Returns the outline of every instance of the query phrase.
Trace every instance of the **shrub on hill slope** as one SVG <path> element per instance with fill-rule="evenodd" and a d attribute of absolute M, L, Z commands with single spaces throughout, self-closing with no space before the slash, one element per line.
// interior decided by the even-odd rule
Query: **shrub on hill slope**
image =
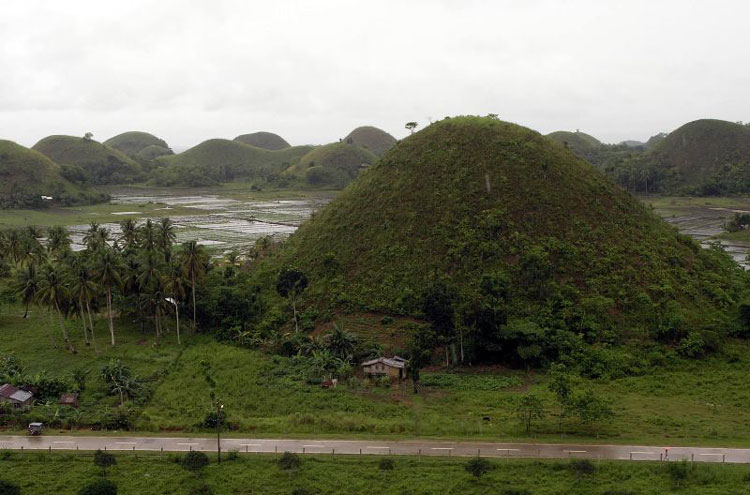
<path fill-rule="evenodd" d="M 371 126 L 361 126 L 352 131 L 344 138 L 344 142 L 348 144 L 353 144 L 366 149 L 378 156 L 382 156 L 387 151 L 396 144 L 397 140 L 390 134 L 378 128 Z"/>
<path fill-rule="evenodd" d="M 560 357 L 589 359 L 578 352 L 584 346 L 599 346 L 601 360 L 607 346 L 629 343 L 643 347 L 656 340 L 677 343 L 689 338 L 709 340 L 733 327 L 733 309 L 746 293 L 746 275 L 723 251 L 701 249 L 694 241 L 676 231 L 589 164 L 535 132 L 516 125 L 485 118 L 461 117 L 441 121 L 403 140 L 291 236 L 281 252 L 259 268 L 258 276 L 270 281 L 280 266 L 303 266 L 309 281 L 305 305 L 318 311 L 376 312 L 423 317 L 425 291 L 437 287 L 452 295 L 459 326 L 466 330 L 467 346 L 474 346 L 477 355 L 518 363 L 535 364 Z"/>
<path fill-rule="evenodd" d="M 585 133 L 578 131 L 574 132 L 566 131 L 557 131 L 547 135 L 547 137 L 560 144 L 568 148 L 577 155 L 594 163 L 598 162 L 599 158 L 599 153 L 603 144 L 599 140 Z"/>
<path fill-rule="evenodd" d="M 234 141 L 269 150 L 281 150 L 290 147 L 290 144 L 280 136 L 273 133 L 260 131 L 253 133 L 241 135 L 234 138 Z"/>
<path fill-rule="evenodd" d="M 329 144 L 315 148 L 301 158 L 297 164 L 289 168 L 284 174 L 292 175 L 310 185 L 343 188 L 360 173 L 360 171 L 376 161 L 377 157 L 371 152 L 359 146 L 342 142 Z"/>
<path fill-rule="evenodd" d="M 133 157 L 137 156 L 145 149 L 149 147 L 154 146 L 164 149 L 169 150 L 169 147 L 165 141 L 147 132 L 135 131 L 130 131 L 117 135 L 103 142 L 104 144 Z"/>
<path fill-rule="evenodd" d="M 71 183 L 61 175 L 61 167 L 39 152 L 26 148 L 11 141 L 0 140 L 0 208 L 39 208 L 60 204 L 65 205 L 98 202 L 107 200 L 107 196 L 86 190 Z M 54 199 L 43 199 L 42 196 L 50 197 Z"/>
<path fill-rule="evenodd" d="M 134 182 L 143 178 L 141 166 L 123 153 L 103 144 L 91 139 L 69 136 L 56 135 L 47 137 L 41 140 L 31 148 L 42 153 L 58 164 L 79 167 L 85 174 L 86 181 L 92 184 L 113 184 Z"/>
<path fill-rule="evenodd" d="M 154 180 L 161 185 L 205 185 L 211 183 L 231 181 L 237 179 L 256 179 L 266 181 L 275 180 L 285 169 L 294 164 L 313 147 L 307 146 L 297 146 L 276 151 L 264 149 L 234 141 L 222 139 L 211 139 L 177 155 L 159 158 L 158 162 L 167 167 L 154 171 Z"/>

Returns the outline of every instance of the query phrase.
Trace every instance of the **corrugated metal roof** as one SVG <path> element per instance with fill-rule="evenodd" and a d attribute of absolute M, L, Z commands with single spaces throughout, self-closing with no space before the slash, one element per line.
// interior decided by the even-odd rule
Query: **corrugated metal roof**
<path fill-rule="evenodd" d="M 408 361 L 404 359 L 396 356 L 392 358 L 388 358 L 382 357 L 370 360 L 362 363 L 362 366 L 370 366 L 376 364 L 385 364 L 385 365 L 397 368 L 404 368 L 407 362 Z"/>
<path fill-rule="evenodd" d="M 29 392 L 22 390 L 18 390 L 9 397 L 12 399 L 20 402 L 24 402 L 28 400 L 33 397 L 33 394 Z"/>
<path fill-rule="evenodd" d="M 11 398 L 12 395 L 18 391 L 18 389 L 7 383 L 0 386 L 0 397 L 8 399 Z"/>

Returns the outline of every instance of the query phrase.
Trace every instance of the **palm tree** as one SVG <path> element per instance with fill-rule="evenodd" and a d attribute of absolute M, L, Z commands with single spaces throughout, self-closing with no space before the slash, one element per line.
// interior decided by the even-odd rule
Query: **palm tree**
<path fill-rule="evenodd" d="M 112 291 L 121 285 L 121 261 L 114 250 L 110 248 L 105 248 L 103 252 L 98 256 L 96 270 L 96 278 L 99 282 L 106 290 L 106 299 L 109 327 L 111 338 L 111 345 L 115 346 L 115 340 L 112 309 Z"/>
<path fill-rule="evenodd" d="M 130 252 L 137 248 L 139 238 L 138 235 L 137 223 L 135 219 L 131 218 L 123 219 L 119 224 L 122 233 L 120 238 L 124 243 L 124 250 Z"/>
<path fill-rule="evenodd" d="M 23 237 L 21 233 L 18 229 L 11 229 L 6 236 L 6 240 L 5 244 L 9 254 L 14 263 L 19 263 L 21 256 L 23 252 Z"/>
<path fill-rule="evenodd" d="M 162 218 L 156 228 L 157 234 L 157 246 L 165 256 L 169 253 L 176 238 L 174 223 L 172 222 L 170 218 Z"/>
<path fill-rule="evenodd" d="M 171 294 L 171 304 L 174 306 L 176 319 L 176 330 L 178 345 L 181 345 L 181 340 L 179 316 L 179 309 L 180 301 L 185 297 L 185 290 L 186 280 L 184 276 L 184 272 L 182 266 L 176 263 L 171 263 L 168 267 L 167 272 L 166 289 L 168 294 Z"/>
<path fill-rule="evenodd" d="M 141 248 L 147 252 L 153 252 L 157 247 L 157 235 L 156 230 L 153 223 L 151 219 L 147 219 L 143 226 L 140 228 Z"/>
<path fill-rule="evenodd" d="M 194 328 L 196 325 L 196 300 L 195 293 L 197 280 L 205 274 L 206 268 L 208 261 L 208 256 L 202 246 L 198 245 L 196 241 L 189 241 L 182 244 L 183 248 L 182 255 L 182 267 L 185 275 L 191 282 L 193 313 L 193 320 Z"/>
<path fill-rule="evenodd" d="M 39 279 L 35 264 L 30 263 L 21 271 L 17 275 L 17 291 L 25 307 L 24 319 L 28 317 L 28 311 L 30 303 L 34 301 L 39 290 Z"/>
<path fill-rule="evenodd" d="M 58 226 L 48 228 L 48 236 L 47 249 L 49 253 L 53 255 L 58 259 L 60 259 L 69 253 L 71 249 L 71 240 L 70 235 L 65 227 Z"/>
<path fill-rule="evenodd" d="M 358 338 L 353 334 L 344 330 L 343 326 L 336 323 L 334 323 L 334 328 L 332 332 L 326 335 L 325 340 L 328 349 L 337 357 L 343 361 L 351 362 L 353 359 L 356 346 L 358 342 Z"/>
<path fill-rule="evenodd" d="M 54 308 L 58 314 L 61 329 L 66 346 L 72 353 L 76 352 L 65 328 L 62 308 L 67 304 L 68 292 L 64 284 L 59 268 L 52 264 L 48 264 L 44 269 L 37 295 L 39 301 L 51 309 Z"/>
<path fill-rule="evenodd" d="M 79 255 L 73 258 L 71 265 L 71 293 L 77 300 L 85 337 L 86 346 L 89 344 L 86 321 L 86 312 L 88 315 L 89 327 L 91 335 L 91 339 L 96 349 L 93 320 L 91 315 L 90 302 L 94 298 L 98 288 L 88 267 L 85 260 Z"/>
<path fill-rule="evenodd" d="M 91 222 L 89 225 L 89 228 L 86 232 L 83 237 L 83 242 L 86 247 L 87 251 L 94 251 L 98 248 L 97 241 L 98 243 L 97 233 L 99 230 L 99 224 L 95 222 Z"/>

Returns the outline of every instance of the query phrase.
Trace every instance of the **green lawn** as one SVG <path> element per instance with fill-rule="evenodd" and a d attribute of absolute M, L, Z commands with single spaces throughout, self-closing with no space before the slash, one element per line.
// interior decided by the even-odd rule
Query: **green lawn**
<path fill-rule="evenodd" d="M 584 473 L 569 461 L 503 460 L 490 461 L 492 469 L 478 480 L 465 471 L 466 459 L 441 459 L 393 457 L 394 469 L 386 472 L 379 468 L 380 457 L 345 457 L 303 456 L 301 468 L 287 473 L 278 466 L 278 455 L 241 455 L 236 459 L 218 464 L 212 461 L 200 474 L 193 474 L 180 467 L 174 455 L 141 454 L 136 457 L 131 454 L 117 454 L 118 464 L 109 470 L 108 477 L 117 484 L 119 495 L 188 494 L 200 485 L 208 485 L 216 495 L 231 494 L 332 494 L 460 494 L 539 495 L 564 494 L 641 495 L 674 493 L 707 495 L 750 494 L 750 467 L 745 465 L 707 464 L 688 465 L 685 480 L 675 481 L 666 463 L 640 462 L 596 462 L 582 466 L 592 472 Z M 20 484 L 22 494 L 55 493 L 59 495 L 77 494 L 82 486 L 102 476 L 101 470 L 93 465 L 92 455 L 30 453 L 22 455 L 15 453 L 5 455 L 0 462 L 0 479 Z"/>
<path fill-rule="evenodd" d="M 568 417 L 564 422 L 565 435 L 558 432 L 554 403 L 543 374 L 497 368 L 449 373 L 435 371 L 424 373 L 422 394 L 414 395 L 410 383 L 381 388 L 361 379 L 346 380 L 333 390 L 307 384 L 292 360 L 218 343 L 203 335 L 186 335 L 184 347 L 178 348 L 171 333 L 158 342 L 148 327 L 144 336 L 134 323 L 117 320 L 117 346 L 108 345 L 105 319 L 97 321 L 97 348 L 83 346 L 82 330 L 71 320 L 67 324 L 78 351 L 74 356 L 63 348 L 57 321 L 35 309 L 26 321 L 19 307 L 5 307 L 0 314 L 0 355 L 15 354 L 31 374 L 45 371 L 70 381 L 70 371 L 81 366 L 91 370 L 78 414 L 54 404 L 35 406 L 27 419 L 37 418 L 48 421 L 62 414 L 61 433 L 73 427 L 95 424 L 103 416 L 115 414 L 118 399 L 108 395 L 98 370 L 112 357 L 118 357 L 144 379 L 151 398 L 128 407 L 133 429 L 148 434 L 211 434 L 198 426 L 208 412 L 210 400 L 200 361 L 208 361 L 233 429 L 228 435 L 301 436 L 350 436 L 482 438 L 501 441 L 518 440 L 746 446 L 750 443 L 750 392 L 747 388 L 747 369 L 750 362 L 750 351 L 746 344 L 728 343 L 725 351 L 733 356 L 692 362 L 680 361 L 647 375 L 609 380 L 588 380 L 579 385 L 611 400 L 617 416 L 601 428 L 599 440 L 593 430 Z M 526 434 L 514 414 L 516 401 L 523 393 L 532 392 L 546 400 L 547 416 L 533 424 L 532 435 Z M 51 346 L 50 337 L 54 337 L 57 347 Z"/>

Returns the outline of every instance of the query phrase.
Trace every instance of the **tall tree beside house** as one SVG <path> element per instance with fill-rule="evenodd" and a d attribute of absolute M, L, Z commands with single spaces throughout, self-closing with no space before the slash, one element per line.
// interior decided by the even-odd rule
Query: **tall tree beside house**
<path fill-rule="evenodd" d="M 307 277 L 301 269 L 288 266 L 281 269 L 277 278 L 276 291 L 281 296 L 289 299 L 292 307 L 295 326 L 295 331 L 299 332 L 299 323 L 296 303 L 298 298 L 307 287 L 308 283 Z"/>
<path fill-rule="evenodd" d="M 449 352 L 449 348 L 454 345 L 456 331 L 455 326 L 455 316 L 454 303 L 457 297 L 453 289 L 449 288 L 442 280 L 436 280 L 429 285 L 425 290 L 422 297 L 422 310 L 426 318 L 430 323 L 437 339 L 439 345 L 443 346 L 445 350 L 445 363 L 448 367 L 450 363 Z M 463 361 L 463 339 L 460 339 L 461 349 L 461 361 Z"/>
<path fill-rule="evenodd" d="M 196 241 L 189 241 L 182 244 L 181 261 L 181 265 L 183 269 L 184 276 L 190 281 L 192 295 L 193 323 L 194 327 L 197 326 L 196 297 L 196 285 L 199 279 L 205 274 L 208 263 L 208 256 L 203 247 L 199 245 Z"/>
<path fill-rule="evenodd" d="M 106 290 L 106 300 L 109 328 L 111 340 L 111 345 L 115 346 L 115 338 L 112 307 L 113 291 L 121 286 L 121 277 L 122 263 L 116 251 L 111 248 L 107 247 L 98 253 L 96 261 L 96 276 L 95 278 L 98 282 Z"/>
<path fill-rule="evenodd" d="M 179 308 L 181 301 L 185 298 L 187 281 L 185 277 L 183 267 L 178 263 L 172 262 L 167 265 L 166 282 L 166 289 L 171 298 L 171 303 L 174 307 L 175 311 L 177 341 L 179 346 L 181 343 L 180 325 L 179 314 Z"/>
<path fill-rule="evenodd" d="M 66 346 L 71 353 L 76 353 L 75 349 L 68 335 L 64 322 L 63 308 L 67 305 L 69 295 L 61 273 L 59 267 L 50 263 L 45 266 L 43 270 L 37 297 L 41 304 L 46 305 L 50 310 L 55 310 L 59 318 L 60 327 L 64 340 Z"/>
<path fill-rule="evenodd" d="M 25 307 L 24 318 L 28 318 L 29 305 L 35 300 L 39 287 L 39 275 L 37 272 L 36 264 L 30 263 L 17 273 L 16 278 L 16 286 L 17 292 L 21 300 Z"/>

